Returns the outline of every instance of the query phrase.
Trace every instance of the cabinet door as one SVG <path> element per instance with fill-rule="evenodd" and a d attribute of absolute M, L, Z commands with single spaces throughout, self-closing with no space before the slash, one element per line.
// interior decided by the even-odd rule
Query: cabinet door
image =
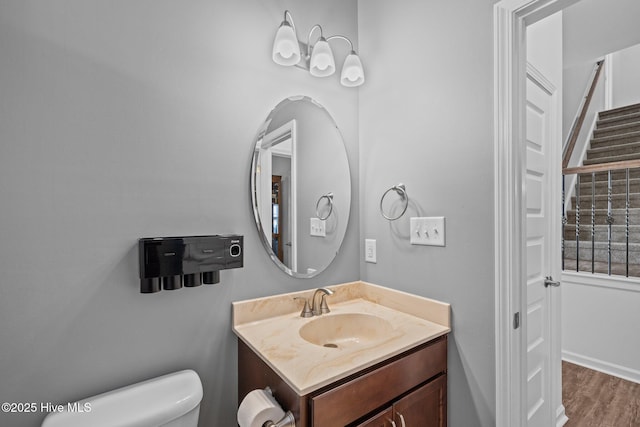
<path fill-rule="evenodd" d="M 394 419 L 397 427 L 444 427 L 447 425 L 446 412 L 446 383 L 447 375 L 442 375 L 435 380 L 430 382 L 404 397 L 393 405 L 394 411 Z"/>
<path fill-rule="evenodd" d="M 397 424 L 393 420 L 393 411 L 391 407 L 386 410 L 361 423 L 356 425 L 355 427 L 397 427 Z"/>
<path fill-rule="evenodd" d="M 380 408 L 384 408 L 406 392 L 419 386 L 447 369 L 447 342 L 446 337 L 424 346 L 370 372 L 316 395 L 311 395 L 311 424 L 315 427 L 341 427 L 347 425 Z M 427 427 L 419 424 L 415 427 Z M 395 423 L 399 426 L 397 418 Z"/>

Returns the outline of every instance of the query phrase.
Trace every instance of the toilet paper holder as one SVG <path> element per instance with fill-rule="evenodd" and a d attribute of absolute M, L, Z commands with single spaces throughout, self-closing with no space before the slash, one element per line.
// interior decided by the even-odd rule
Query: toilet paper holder
<path fill-rule="evenodd" d="M 295 419 L 291 411 L 287 410 L 283 418 L 276 422 L 270 420 L 264 423 L 262 427 L 295 427 Z M 268 386 L 263 390 L 273 396 L 273 392 L 269 386 Z"/>

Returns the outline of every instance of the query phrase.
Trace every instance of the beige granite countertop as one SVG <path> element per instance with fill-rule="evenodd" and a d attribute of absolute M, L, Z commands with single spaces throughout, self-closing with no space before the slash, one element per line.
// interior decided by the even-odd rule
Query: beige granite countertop
<path fill-rule="evenodd" d="M 326 298 L 332 313 L 307 318 L 299 317 L 303 302 L 294 300 L 294 296 L 310 298 L 315 289 L 243 301 L 233 302 L 233 332 L 275 371 L 301 396 L 428 341 L 450 332 L 450 308 L 449 304 L 360 281 L 336 285 L 326 286 L 335 292 Z M 388 321 L 392 326 L 392 331 L 379 341 L 329 348 L 309 343 L 299 335 L 300 328 L 310 322 L 322 317 L 344 313 L 361 313 L 373 315 Z"/>

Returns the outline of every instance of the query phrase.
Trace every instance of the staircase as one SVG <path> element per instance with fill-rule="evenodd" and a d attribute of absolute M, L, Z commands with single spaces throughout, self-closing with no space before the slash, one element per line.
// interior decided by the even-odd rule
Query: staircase
<path fill-rule="evenodd" d="M 628 276 L 640 277 L 640 168 L 629 169 L 629 192 L 628 229 L 627 225 L 627 184 L 626 169 L 612 170 L 611 175 L 612 180 L 611 191 L 611 215 L 608 217 L 608 172 L 581 173 L 579 189 L 579 251 L 576 242 L 576 201 L 577 187 L 572 190 L 571 209 L 566 211 L 566 222 L 564 228 L 564 269 L 568 271 L 582 271 L 608 274 L 609 228 L 607 218 L 611 224 L 611 274 L 627 276 L 627 251 L 628 253 Z M 640 160 L 640 103 L 599 113 L 597 123 L 586 158 L 583 162 L 584 166 L 632 160 Z M 592 246 L 592 203 L 595 199 L 595 241 Z M 573 176 L 567 175 L 564 179 L 567 184 Z M 576 260 L 579 252 L 579 266 Z M 595 178 L 595 192 L 594 188 L 593 178 Z"/>

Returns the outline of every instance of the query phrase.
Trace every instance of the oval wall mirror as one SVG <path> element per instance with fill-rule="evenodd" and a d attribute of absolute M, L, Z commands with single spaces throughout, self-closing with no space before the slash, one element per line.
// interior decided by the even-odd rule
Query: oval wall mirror
<path fill-rule="evenodd" d="M 273 109 L 260 129 L 256 138 L 250 174 L 252 207 L 257 227 L 264 246 L 274 263 L 284 272 L 294 277 L 311 278 L 326 269 L 338 253 L 346 231 L 350 210 L 351 184 L 348 160 L 343 138 L 333 118 L 320 104 L 306 96 L 286 98 Z"/>

